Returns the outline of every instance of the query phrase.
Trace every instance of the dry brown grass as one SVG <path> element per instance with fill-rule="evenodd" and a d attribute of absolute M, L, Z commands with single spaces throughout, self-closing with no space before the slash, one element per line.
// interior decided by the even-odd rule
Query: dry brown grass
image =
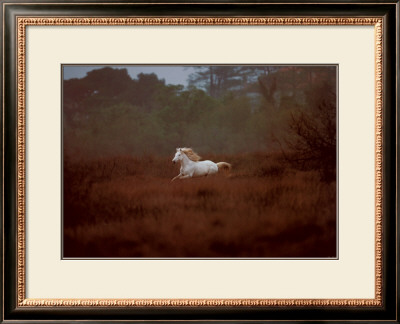
<path fill-rule="evenodd" d="M 207 156 L 203 158 L 232 163 L 233 171 L 231 177 L 221 176 L 183 180 L 171 183 L 170 179 L 178 173 L 179 167 L 172 165 L 171 157 L 161 158 L 149 157 L 137 158 L 125 157 L 78 163 L 64 162 L 64 257 L 332 257 L 336 256 L 336 183 L 322 183 L 315 172 L 301 172 L 288 169 L 279 157 L 262 154 L 244 154 L 231 156 Z"/>

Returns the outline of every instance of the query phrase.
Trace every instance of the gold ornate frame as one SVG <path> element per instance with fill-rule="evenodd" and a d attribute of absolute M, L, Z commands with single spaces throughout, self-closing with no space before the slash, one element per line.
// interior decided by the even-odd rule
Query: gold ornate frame
<path fill-rule="evenodd" d="M 383 18 L 197 18 L 98 18 L 88 17 L 80 18 L 58 17 L 17 17 L 17 24 L 17 143 L 17 267 L 17 304 L 21 307 L 30 307 L 34 306 L 49 307 L 61 306 L 68 307 L 90 307 L 97 306 L 101 307 L 124 306 L 142 307 L 147 306 L 151 307 L 220 306 L 342 306 L 383 306 L 382 289 L 382 282 L 383 278 L 382 269 L 382 235 L 383 231 L 382 212 L 382 163 L 383 149 L 382 145 L 383 105 L 382 89 L 383 85 L 383 62 L 382 53 L 383 31 Z M 42 299 L 26 299 L 26 281 L 25 260 L 26 256 L 25 229 L 25 199 L 26 195 L 25 184 L 25 152 L 26 148 L 25 125 L 26 67 L 26 26 L 78 26 L 80 25 L 120 26 L 125 25 L 295 25 L 363 25 L 374 26 L 375 30 L 375 297 L 371 299 Z"/>

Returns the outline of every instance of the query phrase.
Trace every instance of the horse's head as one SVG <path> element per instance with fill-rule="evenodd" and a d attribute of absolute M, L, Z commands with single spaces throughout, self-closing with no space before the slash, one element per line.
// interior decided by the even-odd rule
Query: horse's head
<path fill-rule="evenodd" d="M 184 153 L 182 152 L 181 148 L 177 148 L 176 151 L 174 158 L 172 160 L 173 163 L 175 163 L 182 160 L 183 156 Z"/>

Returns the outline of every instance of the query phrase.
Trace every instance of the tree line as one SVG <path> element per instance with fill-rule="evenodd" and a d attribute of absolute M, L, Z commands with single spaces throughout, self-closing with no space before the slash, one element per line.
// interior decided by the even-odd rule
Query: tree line
<path fill-rule="evenodd" d="M 125 68 L 106 67 L 90 71 L 84 78 L 63 80 L 63 128 L 64 154 L 70 159 L 95 158 L 122 155 L 171 155 L 177 146 L 191 146 L 202 154 L 213 153 L 235 154 L 260 151 L 267 152 L 282 150 L 294 166 L 304 169 L 319 169 L 318 165 L 327 164 L 334 170 L 336 161 L 336 66 L 196 66 L 189 77 L 187 86 L 167 84 L 155 74 L 140 74 L 133 79 Z"/>

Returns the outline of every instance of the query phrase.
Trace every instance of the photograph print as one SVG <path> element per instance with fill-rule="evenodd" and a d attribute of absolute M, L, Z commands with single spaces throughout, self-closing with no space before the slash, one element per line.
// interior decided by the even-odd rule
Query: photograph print
<path fill-rule="evenodd" d="M 338 258 L 337 189 L 337 113 L 338 65 L 70 65 L 62 67 L 62 258 L 157 258 L 205 258 L 209 259 L 264 258 Z"/>

